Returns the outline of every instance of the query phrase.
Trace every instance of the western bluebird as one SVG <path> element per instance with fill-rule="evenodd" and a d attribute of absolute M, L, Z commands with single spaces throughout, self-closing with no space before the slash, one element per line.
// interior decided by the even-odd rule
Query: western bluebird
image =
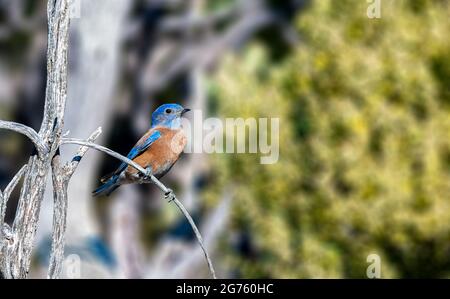
<path fill-rule="evenodd" d="M 186 137 L 181 126 L 181 119 L 182 115 L 190 110 L 183 107 L 177 104 L 164 104 L 157 108 L 152 114 L 152 123 L 151 127 L 130 151 L 127 157 L 146 169 L 157 178 L 160 178 L 167 173 L 179 158 L 186 144 Z M 94 196 L 101 195 L 109 195 L 121 185 L 133 183 L 140 181 L 142 177 L 138 170 L 124 163 L 122 163 L 117 170 L 101 179 L 104 184 L 93 191 Z"/>

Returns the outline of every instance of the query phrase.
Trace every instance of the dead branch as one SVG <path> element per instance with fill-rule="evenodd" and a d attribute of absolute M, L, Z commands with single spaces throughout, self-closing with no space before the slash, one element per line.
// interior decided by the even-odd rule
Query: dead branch
<path fill-rule="evenodd" d="M 47 146 L 43 143 L 41 138 L 37 132 L 33 129 L 29 127 L 19 123 L 12 122 L 0 120 L 0 129 L 4 129 L 12 131 L 17 132 L 29 138 L 33 143 L 40 154 L 44 154 L 48 151 Z"/>
<path fill-rule="evenodd" d="M 0 253 L 2 250 L 3 241 L 2 243 L 1 241 L 3 238 L 4 232 L 3 234 L 4 229 L 5 231 L 10 229 L 9 226 L 4 223 L 7 206 L 8 201 L 11 194 L 14 189 L 20 180 L 23 176 L 27 169 L 27 165 L 24 165 L 14 177 L 11 181 L 7 186 L 3 193 L 0 189 Z"/>
<path fill-rule="evenodd" d="M 64 255 L 65 236 L 67 220 L 68 196 L 68 188 L 69 182 L 73 175 L 81 160 L 89 148 L 85 146 L 81 146 L 72 160 L 65 165 L 61 167 L 60 156 L 58 152 L 52 159 L 52 179 L 54 196 L 52 244 L 48 273 L 48 278 L 55 279 L 60 277 Z M 101 133 L 101 128 L 98 128 L 87 140 L 89 143 L 95 141 Z"/>
<path fill-rule="evenodd" d="M 52 159 L 57 151 L 63 125 L 64 112 L 67 92 L 67 62 L 68 40 L 69 17 L 67 0 L 50 0 L 47 5 L 48 25 L 47 72 L 47 81 L 44 114 L 43 121 L 39 133 L 23 125 L 9 122 L 1 122 L 0 127 L 21 133 L 30 138 L 35 145 L 39 155 L 32 155 L 27 164 L 27 168 L 23 171 L 24 179 L 16 212 L 12 227 L 3 230 L 1 250 L 0 270 L 4 278 L 26 278 L 30 269 L 31 258 L 41 205 Z M 3 196 L 2 202 L 6 202 Z M 6 204 L 2 209 L 6 209 Z"/>

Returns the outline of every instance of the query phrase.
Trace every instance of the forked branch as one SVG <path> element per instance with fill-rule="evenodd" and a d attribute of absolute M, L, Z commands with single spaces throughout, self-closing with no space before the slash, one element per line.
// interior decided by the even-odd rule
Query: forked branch
<path fill-rule="evenodd" d="M 48 151 L 47 147 L 43 142 L 41 138 L 37 132 L 33 129 L 25 125 L 19 123 L 7 121 L 0 120 L 0 129 L 4 129 L 16 132 L 21 134 L 29 138 L 33 143 L 40 154 L 44 154 Z"/>
<path fill-rule="evenodd" d="M 53 229 L 52 236 L 52 243 L 49 266 L 47 278 L 56 279 L 60 277 L 64 257 L 65 237 L 67 221 L 68 195 L 68 188 L 69 182 L 80 162 L 90 147 L 81 146 L 72 160 L 61 166 L 59 151 L 53 158 L 51 163 L 52 169 L 52 177 L 54 197 Z M 101 128 L 98 128 L 87 140 L 89 143 L 95 141 L 102 132 Z"/>
<path fill-rule="evenodd" d="M 6 208 L 6 202 L 12 189 L 23 175 L 23 182 L 12 226 L 4 225 L 4 218 L 2 218 L 2 230 L 0 264 L 1 275 L 5 278 L 27 278 L 30 269 L 32 258 L 32 251 L 35 244 L 35 239 L 42 204 L 49 174 L 52 158 L 57 152 L 63 126 L 65 106 L 67 95 L 67 67 L 69 27 L 69 0 L 48 0 L 47 9 L 48 22 L 47 49 L 47 77 L 43 120 L 39 132 L 25 125 L 7 121 L 0 121 L 0 129 L 6 129 L 20 133 L 29 138 L 34 144 L 38 155 L 32 154 L 28 160 L 27 167 L 22 169 L 3 194 L 1 211 L 2 215 Z"/>

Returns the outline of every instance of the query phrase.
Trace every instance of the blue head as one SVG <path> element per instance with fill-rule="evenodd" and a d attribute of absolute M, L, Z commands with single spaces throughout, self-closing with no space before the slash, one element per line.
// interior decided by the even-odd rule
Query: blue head
<path fill-rule="evenodd" d="M 181 119 L 182 115 L 191 110 L 182 107 L 181 105 L 175 104 L 163 104 L 155 110 L 152 114 L 152 127 L 161 126 L 173 129 L 177 129 L 181 127 Z"/>

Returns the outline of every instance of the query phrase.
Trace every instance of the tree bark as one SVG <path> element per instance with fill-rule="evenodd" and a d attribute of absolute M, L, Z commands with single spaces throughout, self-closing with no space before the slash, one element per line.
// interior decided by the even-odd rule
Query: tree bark
<path fill-rule="evenodd" d="M 103 142 L 110 129 L 110 125 L 114 108 L 114 104 L 117 99 L 117 83 L 120 72 L 120 51 L 124 34 L 123 30 L 127 16 L 133 1 L 113 0 L 82 0 L 81 5 L 81 17 L 71 21 L 71 28 L 68 91 L 67 112 L 64 122 L 64 131 L 70 131 L 71 136 L 85 136 L 101 125 L 104 133 L 99 137 L 98 142 Z M 83 158 L 83 167 L 78 168 L 71 180 L 68 190 L 68 196 L 77 200 L 71 201 L 67 216 L 68 221 L 66 239 L 68 245 L 84 243 L 88 239 L 99 237 L 100 230 L 94 216 L 94 202 L 91 195 L 93 189 L 92 182 L 95 182 L 101 154 L 93 152 Z M 38 241 L 48 238 L 52 230 L 52 192 L 48 189 L 42 212 L 42 221 L 38 234 Z M 76 147 L 67 146 L 67 150 L 61 153 L 61 160 L 67 160 L 71 158 L 71 153 L 77 151 Z"/>
<path fill-rule="evenodd" d="M 48 21 L 47 77 L 45 104 L 43 121 L 39 133 L 39 142 L 33 140 L 37 148 L 36 152 L 29 159 L 14 221 L 11 228 L 6 227 L 7 234 L 2 240 L 1 272 L 4 278 L 26 278 L 29 271 L 33 246 L 39 218 L 40 209 L 43 198 L 52 159 L 58 149 L 63 125 L 64 113 L 67 94 L 67 60 L 69 23 L 68 4 L 67 0 L 50 0 L 47 7 Z M 43 146 L 36 145 L 41 143 Z"/>

